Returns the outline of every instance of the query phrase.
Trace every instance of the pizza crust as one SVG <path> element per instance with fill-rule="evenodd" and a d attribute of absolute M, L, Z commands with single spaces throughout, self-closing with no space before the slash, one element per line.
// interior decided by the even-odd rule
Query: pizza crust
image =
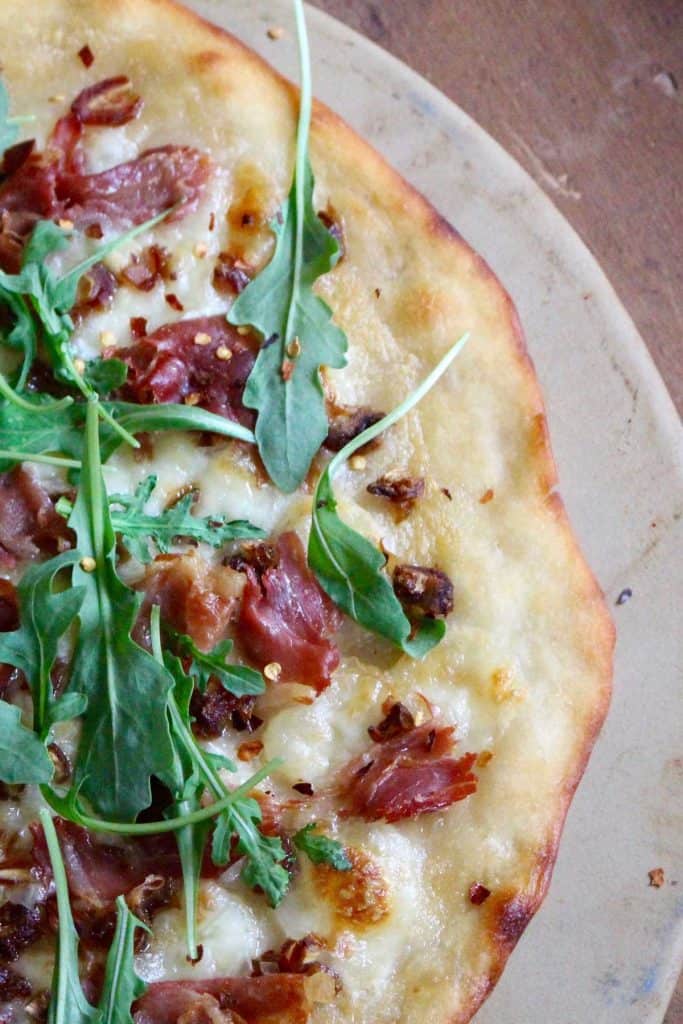
<path fill-rule="evenodd" d="M 513 303 L 491 271 L 434 208 L 328 108 L 316 103 L 310 143 L 320 209 L 331 203 L 344 222 L 347 257 L 320 285 L 350 341 L 349 368 L 329 374 L 340 401 L 387 410 L 410 391 L 465 329 L 472 339 L 450 373 L 421 406 L 395 427 L 361 473 L 343 472 L 339 479 L 340 509 L 350 523 L 386 541 L 403 560 L 444 567 L 456 585 L 456 607 L 446 641 L 421 665 L 388 655 L 380 642 L 351 632 L 342 640 L 345 658 L 332 686 L 313 706 L 269 723 L 264 757 L 285 746 L 323 777 L 358 753 L 384 696 L 424 692 L 459 729 L 460 749 L 492 750 L 476 795 L 442 813 L 395 825 L 330 822 L 344 842 L 370 852 L 386 874 L 391 913 L 373 926 L 342 931 L 335 956 L 345 986 L 337 1005 L 315 1011 L 313 1024 L 466 1024 L 493 987 L 513 947 L 546 894 L 566 813 L 609 705 L 614 629 L 602 596 L 573 536 L 557 487 L 541 395 Z M 127 73 L 146 101 L 142 118 L 106 141 L 102 159 L 168 141 L 208 148 L 221 171 L 210 202 L 237 202 L 237 180 L 257 168 L 261 230 L 245 241 L 263 263 L 269 256 L 268 217 L 281 202 L 291 182 L 297 91 L 239 41 L 169 0 L 45 0 L 29 10 L 18 0 L 5 0 L 0 14 L 5 75 L 16 113 L 37 113 L 36 134 L 41 144 L 60 110 L 50 96 L 74 96 L 86 82 Z M 332 928 L 312 872 L 304 870 L 298 890 L 275 915 L 254 899 L 249 912 L 282 933 Z M 401 525 L 365 491 L 366 483 L 393 468 L 426 476 L 428 493 Z M 300 496 L 278 509 L 274 526 L 304 530 L 310 503 Z M 175 242 L 207 221 L 207 206 L 169 235 Z M 493 895 L 480 907 L 470 905 L 467 890 L 472 882 L 486 883 Z M 75 54 L 87 42 L 96 57 L 87 76 Z"/>

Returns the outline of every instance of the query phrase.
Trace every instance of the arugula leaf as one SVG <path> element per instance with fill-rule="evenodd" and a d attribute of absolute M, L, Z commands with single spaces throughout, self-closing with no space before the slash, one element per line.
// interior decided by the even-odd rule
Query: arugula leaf
<path fill-rule="evenodd" d="M 23 387 L 35 350 L 35 334 L 31 336 L 26 321 L 26 309 L 30 307 L 41 328 L 42 342 L 56 378 L 76 388 L 87 398 L 99 396 L 93 386 L 79 371 L 70 351 L 70 341 L 74 328 L 70 312 L 76 300 L 79 281 L 83 274 L 115 248 L 126 243 L 163 220 L 176 207 L 172 207 L 105 244 L 58 279 L 46 261 L 47 257 L 68 247 L 69 239 L 63 230 L 50 220 L 38 221 L 25 248 L 19 274 L 11 275 L 0 270 L 0 300 L 4 295 L 6 303 L 18 319 L 18 328 L 10 336 L 15 347 L 20 343 L 24 345 L 24 362 L 19 382 Z M 98 404 L 98 413 L 129 444 L 138 448 L 136 440 L 122 428 L 105 408 Z M 8 293 L 14 295 L 14 300 L 7 300 Z"/>
<path fill-rule="evenodd" d="M 295 834 L 293 838 L 294 845 L 308 856 L 312 863 L 317 864 L 325 863 L 339 871 L 348 871 L 352 869 L 353 865 L 348 857 L 342 844 L 322 834 L 316 832 L 317 823 L 310 823 Z"/>
<path fill-rule="evenodd" d="M 168 553 L 171 544 L 178 538 L 188 538 L 206 543 L 215 548 L 235 539 L 265 537 L 265 532 L 244 520 L 228 521 L 225 516 L 213 516 L 199 517 L 192 514 L 195 497 L 193 493 L 186 494 L 171 507 L 155 515 L 145 514 L 144 509 L 157 483 L 157 476 L 150 475 L 138 485 L 133 495 L 113 494 L 109 499 L 112 506 L 120 506 L 121 511 L 112 508 L 112 520 L 115 531 L 122 535 L 123 542 L 132 556 L 144 563 L 149 563 L 153 557 L 150 541 L 154 542 L 161 553 Z"/>
<path fill-rule="evenodd" d="M 0 459 L 0 473 L 23 460 L 15 451 L 27 455 L 61 452 L 78 460 L 82 455 L 84 410 L 81 405 L 70 402 L 55 411 L 50 401 L 41 397 L 34 403 L 17 404 L 13 401 L 0 401 L 0 436 L 3 446 L 3 455 Z"/>
<path fill-rule="evenodd" d="M 68 883 L 56 831 L 49 813 L 44 808 L 39 814 L 46 840 L 53 873 L 58 913 L 58 927 L 56 957 L 53 971 L 48 1019 L 48 1024 L 93 1024 L 97 1019 L 97 1011 L 86 1000 L 80 981 L 78 970 L 78 938 L 71 911 L 69 900 Z"/>
<path fill-rule="evenodd" d="M 34 730 L 44 741 L 51 726 L 64 712 L 58 713 L 58 703 L 53 696 L 51 673 L 58 651 L 59 641 L 77 617 L 86 593 L 82 587 L 72 588 L 63 592 L 55 592 L 55 579 L 61 571 L 77 563 L 79 556 L 77 552 L 68 551 L 44 563 L 33 566 L 26 571 L 18 587 L 20 626 L 16 631 L 0 634 L 0 663 L 11 664 L 23 672 L 32 690 L 34 715 Z M 80 715 L 83 705 L 82 700 L 76 713 Z"/>
<path fill-rule="evenodd" d="M 14 384 L 18 391 L 24 390 L 29 373 L 37 353 L 38 335 L 35 321 L 26 300 L 22 297 L 0 286 L 0 303 L 10 308 L 12 327 L 8 332 L 3 330 L 0 341 L 10 347 L 18 350 L 23 353 L 22 365 L 17 379 Z"/>
<path fill-rule="evenodd" d="M 191 679 L 184 673 L 182 664 L 176 656 L 162 653 L 160 627 L 160 608 L 154 605 L 151 611 L 151 634 L 154 657 L 161 664 L 165 664 L 174 680 L 174 685 L 169 712 L 171 734 L 175 756 L 161 779 L 177 799 L 164 812 L 164 818 L 186 817 L 200 809 L 205 785 L 192 750 L 194 742 L 191 731 L 190 701 L 194 687 Z M 189 959 L 192 963 L 198 959 L 197 914 L 201 870 L 206 842 L 211 826 L 210 820 L 186 825 L 175 832 L 183 879 L 187 946 Z M 228 763 L 229 769 L 235 771 L 235 766 Z"/>
<path fill-rule="evenodd" d="M 262 821 L 262 812 L 258 801 L 249 798 L 241 800 L 230 807 L 217 819 L 212 842 L 212 859 L 217 866 L 227 864 L 230 856 L 233 835 L 237 837 L 236 852 L 245 856 L 245 863 L 240 876 L 245 883 L 252 888 L 261 887 L 271 907 L 277 907 L 285 896 L 291 881 L 289 874 L 282 864 L 286 857 L 286 852 L 279 837 L 265 836 L 259 827 Z"/>
<path fill-rule="evenodd" d="M 21 712 L 19 708 L 0 699 L 0 781 L 10 784 L 37 784 L 50 782 L 53 774 L 53 764 L 41 740 L 21 722 Z"/>
<path fill-rule="evenodd" d="M 80 460 L 83 450 L 83 424 L 85 419 L 86 403 L 63 400 L 56 403 L 41 396 L 33 404 L 13 394 L 11 401 L 0 401 L 0 435 L 3 445 L 0 461 L 0 472 L 33 455 L 58 452 Z M 255 435 L 236 422 L 196 407 L 172 404 L 152 406 L 139 406 L 132 403 L 104 402 L 102 406 L 128 434 L 173 430 L 206 431 L 253 443 Z M 102 460 L 106 462 L 122 442 L 122 437 L 105 422 L 102 426 L 101 443 Z M 0 374 L 0 394 L 4 392 Z"/>
<path fill-rule="evenodd" d="M 98 1007 L 97 1024 L 134 1024 L 131 1009 L 133 1002 L 142 996 L 147 989 L 146 983 L 136 974 L 134 964 L 134 935 L 137 927 L 147 930 L 145 925 L 135 917 L 128 907 L 123 896 L 119 895 L 116 901 L 117 922 L 114 937 L 107 957 L 103 990 Z"/>
<path fill-rule="evenodd" d="M 79 978 L 78 961 L 78 938 L 71 911 L 67 878 L 57 834 L 49 813 L 44 808 L 39 814 L 47 844 L 53 875 L 57 901 L 58 918 L 57 952 L 53 973 L 47 1024 L 134 1024 L 131 1012 L 132 1003 L 146 991 L 147 986 L 134 971 L 134 936 L 136 927 L 146 927 L 131 913 L 122 894 L 116 900 L 117 923 L 113 941 L 107 956 L 103 989 L 97 1010 L 87 1001 Z"/>
<path fill-rule="evenodd" d="M 260 887 L 273 908 L 280 903 L 290 884 L 289 874 L 281 865 L 287 854 L 279 838 L 265 836 L 258 827 L 261 821 L 261 810 L 257 801 L 234 793 L 232 803 L 224 809 L 216 819 L 212 845 L 212 858 L 217 865 L 226 864 L 229 860 L 233 837 L 237 836 L 237 851 L 246 857 L 241 876 L 247 885 Z M 179 658 L 167 652 L 163 655 L 164 661 L 177 683 L 169 711 L 179 764 L 185 765 L 185 775 L 190 781 L 189 797 L 198 800 L 200 795 L 195 789 L 194 774 L 220 801 L 229 793 L 216 770 L 223 766 L 235 772 L 235 766 L 221 757 L 218 761 L 199 747 L 192 733 L 189 706 L 193 683 L 186 673 Z M 153 643 L 157 657 L 161 657 L 158 610 L 153 608 L 152 627 Z M 191 881 L 184 873 L 187 894 L 192 892 Z M 255 783 L 247 783 L 239 789 L 252 788 Z M 200 838 L 192 837 L 198 846 Z M 187 771 L 190 764 L 192 775 Z"/>
<path fill-rule="evenodd" d="M 226 663 L 226 657 L 231 653 L 233 646 L 232 640 L 228 639 L 218 643 L 210 652 L 202 652 L 188 635 L 177 632 L 165 625 L 164 630 L 172 639 L 176 647 L 182 654 L 191 658 L 189 673 L 194 679 L 200 690 L 204 692 L 211 677 L 216 677 L 227 691 L 236 696 L 257 695 L 265 692 L 265 683 L 262 674 L 249 667 Z"/>
<path fill-rule="evenodd" d="M 412 636 L 412 626 L 395 594 L 388 578 L 382 571 L 386 563 L 384 555 L 364 537 L 342 521 L 337 514 L 337 505 L 331 482 L 335 472 L 354 452 L 387 429 L 415 406 L 436 383 L 462 349 L 469 337 L 466 333 L 449 351 L 416 390 L 388 415 L 352 440 L 331 460 L 319 481 L 314 495 L 312 521 L 308 550 L 308 563 L 322 587 L 340 608 L 365 628 L 386 638 L 414 658 L 422 658 L 443 638 L 446 629 L 444 621 L 423 617 Z"/>
<path fill-rule="evenodd" d="M 79 493 L 68 523 L 76 533 L 81 561 L 74 567 L 73 584 L 83 586 L 85 595 L 79 614 L 80 628 L 68 690 L 88 697 L 74 780 L 98 812 L 119 821 L 132 820 L 151 803 L 150 776 L 161 774 L 172 758 L 173 748 L 164 715 L 173 681 L 164 667 L 130 638 L 141 599 L 118 578 L 115 562 L 115 538 L 101 469 L 96 401 L 88 401 L 85 450 Z"/>
<path fill-rule="evenodd" d="M 110 393 L 123 385 L 126 379 L 128 370 L 127 366 L 122 360 L 115 358 L 98 358 L 87 362 L 83 376 L 86 385 L 102 396 Z"/>
<path fill-rule="evenodd" d="M 313 204 L 314 180 L 308 156 L 308 140 L 312 103 L 308 43 L 302 1 L 295 0 L 302 78 L 294 178 L 290 194 L 271 228 L 275 236 L 275 250 L 270 262 L 233 303 L 227 318 L 233 325 L 251 325 L 263 335 L 263 343 L 245 388 L 243 404 L 258 411 L 256 438 L 262 458 L 272 480 L 284 493 L 291 493 L 300 485 L 329 429 L 319 371 L 322 364 L 341 369 L 346 363 L 347 340 L 342 330 L 331 321 L 331 309 L 312 289 L 317 279 L 334 267 L 340 255 L 339 245 L 317 216 Z"/>

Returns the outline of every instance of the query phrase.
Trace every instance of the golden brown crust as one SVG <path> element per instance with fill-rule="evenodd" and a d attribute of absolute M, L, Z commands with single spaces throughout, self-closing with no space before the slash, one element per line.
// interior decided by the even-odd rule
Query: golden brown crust
<path fill-rule="evenodd" d="M 507 584 L 521 587 L 536 558 L 554 560 L 549 587 L 526 597 L 530 617 L 538 603 L 551 598 L 552 610 L 537 624 L 550 646 L 557 635 L 567 635 L 572 671 L 580 672 L 576 694 L 568 692 L 570 671 L 537 658 L 530 684 L 548 685 L 548 695 L 528 717 L 508 762 L 528 787 L 534 773 L 517 750 L 532 739 L 534 721 L 563 701 L 569 706 L 559 726 L 568 736 L 568 748 L 547 785 L 555 805 L 546 807 L 529 850 L 517 838 L 516 873 L 500 865 L 501 884 L 477 911 L 480 922 L 462 938 L 474 966 L 453 980 L 452 998 L 437 990 L 439 980 L 418 978 L 441 1008 L 439 1021 L 466 1024 L 494 986 L 512 949 L 543 899 L 551 877 L 566 813 L 609 706 L 614 628 L 599 587 L 580 551 L 559 495 L 541 393 L 513 302 L 488 266 L 430 204 L 332 111 L 316 102 L 311 139 L 313 162 L 326 195 L 332 195 L 350 229 L 348 266 L 329 286 L 335 311 L 351 332 L 356 322 L 371 322 L 370 335 L 359 340 L 355 372 L 364 376 L 358 399 L 364 402 L 382 394 L 382 376 L 392 374 L 385 388 L 403 386 L 403 375 L 392 363 L 398 352 L 412 381 L 465 327 L 474 326 L 476 337 L 462 363 L 462 383 L 452 389 L 460 423 L 473 434 L 490 430 L 477 464 L 466 464 L 466 448 L 453 445 L 453 454 L 430 451 L 422 455 L 436 482 L 456 480 L 463 490 L 458 506 L 463 523 L 471 515 L 466 494 L 496 493 L 479 514 L 491 517 L 491 540 L 481 558 L 490 573 L 497 563 L 491 553 L 509 534 L 512 556 L 521 566 Z M 118 25 L 111 48 L 130 55 L 130 70 L 168 85 L 172 79 L 150 27 L 157 24 L 174 61 L 183 60 L 190 84 L 179 92 L 182 131 L 190 131 L 195 81 L 215 112 L 226 101 L 226 134 L 244 127 L 229 106 L 233 93 L 240 102 L 246 94 L 243 78 L 258 97 L 254 105 L 274 106 L 273 119 L 283 122 L 282 133 L 262 157 L 261 173 L 281 197 L 290 177 L 297 90 L 238 40 L 171 0 L 47 0 L 38 22 L 47 25 L 55 11 L 105 37 L 107 25 Z M 443 550 L 457 553 L 456 569 L 467 582 L 465 527 L 444 519 L 425 501 L 414 531 L 444 524 Z M 438 410 L 449 412 L 448 397 L 433 400 L 434 416 L 427 411 L 413 421 L 418 439 L 413 447 L 398 440 L 391 456 L 411 458 L 420 448 L 420 437 L 439 438 Z M 412 1024 L 421 1019 L 418 997 L 407 994 L 395 1021 Z M 370 278 L 377 264 L 382 286 L 378 317 L 361 290 L 374 291 Z M 467 909 L 455 886 L 440 911 L 462 916 Z M 82 44 L 80 39 L 50 43 L 57 55 Z M 448 682 L 463 687 L 470 683 L 452 664 Z M 426 845 L 440 841 L 435 823 L 425 824 Z M 21 9 L 20 0 L 11 0 L 0 24 L 10 25 L 12 6 Z M 552 596 L 561 587 L 566 589 L 567 611 Z M 542 669 L 557 673 L 556 686 L 542 679 Z M 526 533 L 525 517 L 534 521 L 538 539 Z M 8 55 L 9 76 L 25 82 Z M 173 109 L 171 103 L 151 110 L 162 117 Z M 225 149 L 233 158 L 240 145 L 239 137 Z M 387 333 L 377 353 L 373 347 L 382 330 Z M 473 630 L 479 627 L 480 608 L 471 617 Z M 505 720 L 498 736 L 502 744 L 507 737 Z M 370 350 L 379 368 L 364 360 Z M 493 768 L 505 757 L 494 751 Z M 456 612 L 467 622 L 467 607 Z M 365 304 L 357 321 L 355 306 Z M 515 779 L 496 777 L 514 787 Z M 365 1015 L 352 1018 L 366 1024 Z"/>

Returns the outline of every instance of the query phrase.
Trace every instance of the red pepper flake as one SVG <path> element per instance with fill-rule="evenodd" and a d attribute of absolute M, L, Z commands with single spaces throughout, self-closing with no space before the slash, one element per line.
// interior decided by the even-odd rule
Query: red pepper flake
<path fill-rule="evenodd" d="M 281 369 L 281 373 L 283 381 L 288 382 L 291 378 L 294 370 L 295 364 L 294 362 L 288 359 L 285 359 L 282 364 Z"/>
<path fill-rule="evenodd" d="M 260 740 L 244 741 L 238 748 L 237 754 L 239 761 L 248 762 L 252 760 L 262 752 L 264 745 Z"/>
<path fill-rule="evenodd" d="M 95 58 L 89 46 L 86 43 L 78 52 L 78 56 L 81 60 L 84 66 L 87 68 L 91 67 L 94 62 Z"/>
<path fill-rule="evenodd" d="M 451 492 L 448 488 L 444 487 L 441 488 L 441 492 L 449 501 L 453 501 Z"/>
<path fill-rule="evenodd" d="M 215 212 L 211 212 L 208 227 L 209 231 L 213 231 L 215 229 L 215 225 L 216 221 Z"/>
<path fill-rule="evenodd" d="M 486 887 L 480 883 L 474 882 L 469 889 L 469 898 L 471 903 L 478 906 L 484 903 L 489 897 L 491 895 L 491 891 Z"/>
<path fill-rule="evenodd" d="M 104 233 L 101 225 L 97 223 L 89 224 L 85 229 L 85 235 L 90 238 L 98 240 L 102 238 Z"/>
<path fill-rule="evenodd" d="M 130 326 L 131 334 L 134 338 L 139 339 L 146 336 L 147 332 L 147 318 L 141 316 L 138 316 L 130 318 Z"/>
<path fill-rule="evenodd" d="M 650 887 L 661 888 L 665 883 L 665 876 L 664 871 L 661 867 L 650 870 L 648 873 Z"/>
<path fill-rule="evenodd" d="M 292 786 L 292 789 L 305 796 L 314 796 L 314 791 L 313 786 L 307 782 L 300 782 Z"/>
<path fill-rule="evenodd" d="M 494 490 L 489 487 L 479 499 L 479 503 L 483 505 L 487 504 L 493 500 L 494 496 Z"/>
<path fill-rule="evenodd" d="M 178 312 L 184 311 L 184 307 L 183 305 L 174 293 L 166 293 L 165 296 L 165 300 L 168 305 L 173 309 Z"/>

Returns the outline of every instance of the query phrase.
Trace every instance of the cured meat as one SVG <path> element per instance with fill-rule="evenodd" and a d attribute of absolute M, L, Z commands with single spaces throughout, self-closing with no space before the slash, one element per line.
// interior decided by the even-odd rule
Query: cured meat
<path fill-rule="evenodd" d="M 98 839 L 82 827 L 60 818 L 54 818 L 68 879 L 72 908 L 79 933 L 86 942 L 95 945 L 107 945 L 111 940 L 115 924 L 115 900 L 118 895 L 125 894 L 150 918 L 153 911 L 169 903 L 175 892 L 175 883 L 182 875 L 177 849 L 172 835 L 130 838 L 117 842 Z M 34 824 L 34 858 L 42 877 L 51 877 L 50 862 L 42 829 Z M 151 882 L 160 878 L 163 887 Z"/>
<path fill-rule="evenodd" d="M 122 392 L 125 399 L 146 404 L 190 401 L 212 412 L 251 427 L 255 421 L 255 413 L 243 407 L 242 400 L 245 385 L 255 361 L 256 345 L 250 337 L 240 335 L 222 315 L 208 317 L 198 317 L 165 325 L 128 348 L 117 350 L 114 354 L 126 362 L 129 368 L 128 380 Z"/>
<path fill-rule="evenodd" d="M 127 77 L 122 75 L 103 80 L 81 91 L 71 105 L 71 111 L 82 125 L 107 126 L 121 126 L 136 118 L 142 109 L 143 101 L 132 89 L 130 81 Z"/>
<path fill-rule="evenodd" d="M 244 567 L 247 576 L 239 622 L 241 643 L 248 655 L 261 667 L 274 662 L 280 667 L 279 680 L 286 682 L 300 682 L 311 686 L 320 691 L 329 685 L 332 673 L 340 663 L 339 651 L 329 638 L 341 626 L 342 616 L 321 588 L 307 566 L 303 547 L 296 533 L 288 532 L 279 537 L 275 553 L 277 561 L 259 577 L 251 566 Z"/>
<path fill-rule="evenodd" d="M 82 91 L 73 102 L 69 113 L 57 121 L 44 152 L 36 152 L 32 142 L 19 143 L 6 153 L 3 167 L 7 176 L 0 187 L 0 268 L 13 273 L 19 271 L 24 244 L 38 219 L 64 217 L 80 228 L 101 228 L 102 222 L 116 228 L 139 224 L 178 203 L 183 205 L 171 216 L 174 220 L 194 208 L 210 173 L 209 157 L 190 147 L 169 145 L 147 150 L 132 160 L 95 174 L 85 174 L 85 158 L 80 143 L 85 125 L 121 125 L 138 115 L 142 101 L 131 91 L 128 79 L 120 76 L 96 84 Z"/>
<path fill-rule="evenodd" d="M 51 498 L 28 469 L 19 467 L 0 475 L 0 567 L 13 568 L 18 561 L 35 559 L 41 553 L 53 554 L 68 547 L 71 534 L 64 519 L 56 511 Z"/>
<path fill-rule="evenodd" d="M 115 275 L 102 263 L 97 263 L 84 274 L 79 281 L 76 304 L 71 311 L 72 319 L 78 324 L 88 313 L 103 310 L 110 306 L 118 286 Z"/>
<path fill-rule="evenodd" d="M 247 977 L 221 978 L 197 982 L 182 981 L 153 983 L 137 1003 L 134 1012 L 135 1024 L 183 1024 L 187 1021 L 202 1024 L 306 1024 L 309 1018 L 310 1006 L 307 990 L 311 980 L 300 974 L 286 974 L 280 973 L 251 978 Z"/>
<path fill-rule="evenodd" d="M 346 802 L 346 813 L 357 815 L 368 821 L 383 819 L 392 822 L 439 810 L 465 798 L 476 791 L 477 780 L 472 771 L 477 755 L 469 753 L 457 760 L 450 756 L 454 745 L 453 728 L 426 723 L 377 745 L 348 766 L 343 773 L 342 797 Z"/>
<path fill-rule="evenodd" d="M 183 204 L 169 219 L 177 219 L 196 207 L 199 196 L 209 176 L 210 162 L 207 156 L 190 147 L 167 145 L 144 151 L 135 159 L 96 174 L 63 174 L 58 177 L 56 188 L 60 216 L 68 217 L 78 228 L 86 228 L 92 224 L 105 222 L 118 227 L 127 227 L 141 223 L 179 203 Z"/>
<path fill-rule="evenodd" d="M 227 567 L 211 567 L 195 553 L 179 556 L 159 556 L 148 569 L 142 583 L 146 596 L 141 615 L 136 628 L 136 640 L 149 647 L 145 633 L 150 605 L 160 605 L 162 620 L 177 631 L 189 635 L 202 650 L 209 650 L 224 637 L 227 627 L 236 612 L 243 581 L 238 573 Z"/>

